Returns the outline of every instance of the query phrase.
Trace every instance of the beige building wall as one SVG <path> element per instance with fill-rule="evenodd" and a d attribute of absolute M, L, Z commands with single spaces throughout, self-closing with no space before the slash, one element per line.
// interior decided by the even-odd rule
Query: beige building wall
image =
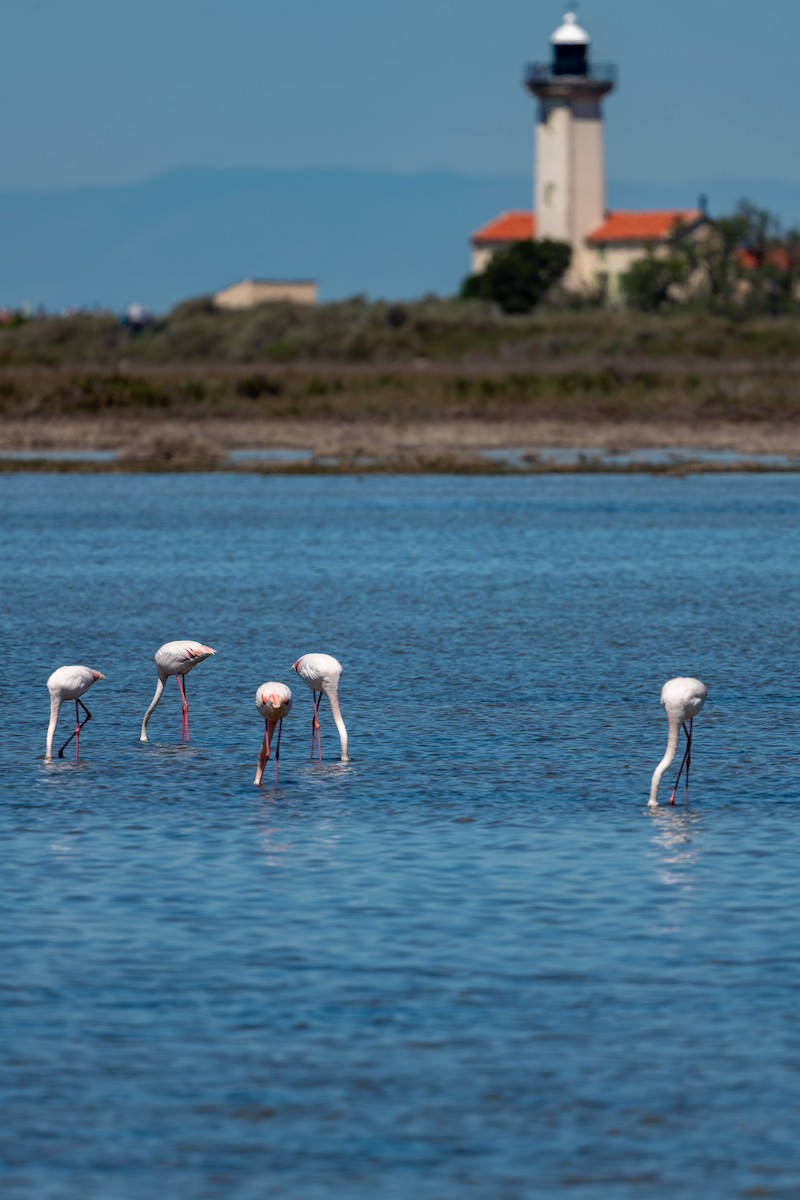
<path fill-rule="evenodd" d="M 592 290 L 602 286 L 611 302 L 622 301 L 621 277 L 636 263 L 642 261 L 651 252 L 657 257 L 665 257 L 674 252 L 675 243 L 673 239 L 651 242 L 635 241 L 611 243 L 604 245 L 585 247 L 585 268 L 587 284 Z M 694 240 L 703 240 L 707 235 L 709 226 L 704 223 L 689 231 L 686 236 Z M 694 286 L 690 280 L 689 288 Z"/>
<path fill-rule="evenodd" d="M 565 279 L 566 287 L 573 288 L 591 286 L 592 263 L 586 252 L 585 237 L 604 220 L 605 190 L 602 117 L 599 98 L 573 95 L 563 99 L 540 101 L 540 112 L 536 135 L 536 194 L 537 236 L 569 242 L 573 252 L 572 263 Z"/>
<path fill-rule="evenodd" d="M 536 180 L 534 210 L 537 218 L 538 237 L 570 242 L 571 157 L 570 150 L 572 118 L 568 102 L 553 102 L 541 101 L 539 118 L 536 128 Z"/>
<path fill-rule="evenodd" d="M 479 245 L 473 245 L 471 253 L 471 274 L 480 274 L 484 272 L 492 259 L 500 250 L 510 248 L 508 243 L 486 243 Z"/>
<path fill-rule="evenodd" d="M 643 259 L 649 252 L 651 245 L 655 255 L 665 255 L 671 248 L 671 244 L 662 242 L 648 243 L 636 241 L 595 246 L 582 241 L 573 248 L 573 258 L 569 274 L 565 278 L 566 286 L 590 292 L 602 290 L 610 302 L 614 303 L 622 300 L 621 278 L 633 264 Z M 511 242 L 487 243 L 472 248 L 472 274 L 482 273 L 497 252 L 510 248 Z"/>
<path fill-rule="evenodd" d="M 605 245 L 605 246 L 584 246 L 583 264 L 584 285 L 591 290 L 603 288 L 610 301 L 621 299 L 620 277 L 626 273 L 632 265 L 646 256 L 648 247 L 640 243 L 631 242 Z"/>
<path fill-rule="evenodd" d="M 573 197 L 571 219 L 571 244 L 573 248 L 573 264 L 570 274 L 576 286 L 581 287 L 588 283 L 585 252 L 587 235 L 603 221 L 605 212 L 605 190 L 603 128 L 599 100 L 578 100 L 574 106 L 572 143 L 571 148 L 573 163 Z"/>
<path fill-rule="evenodd" d="M 287 301 L 299 304 L 314 305 L 318 300 L 318 284 L 314 281 L 273 281 L 246 279 L 221 290 L 214 295 L 214 303 L 217 308 L 231 310 L 242 310 L 251 308 L 264 303 Z"/>

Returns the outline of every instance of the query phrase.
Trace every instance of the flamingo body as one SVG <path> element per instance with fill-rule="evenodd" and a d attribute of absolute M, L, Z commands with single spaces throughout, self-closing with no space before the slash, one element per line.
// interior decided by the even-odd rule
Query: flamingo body
<path fill-rule="evenodd" d="M 197 641 L 185 640 L 177 640 L 163 644 L 156 652 L 154 658 L 158 671 L 167 677 L 171 675 L 179 675 L 184 676 L 202 661 L 216 653 L 214 649 L 208 647 Z"/>
<path fill-rule="evenodd" d="M 52 742 L 57 723 L 61 705 L 66 700 L 76 700 L 76 734 L 81 727 L 77 720 L 77 702 L 94 683 L 105 678 L 101 673 L 82 665 L 67 665 L 59 668 L 51 674 L 47 681 L 47 685 L 51 700 L 51 715 L 47 735 L 45 759 L 52 759 Z M 63 754 L 63 747 L 59 754 Z"/>
<path fill-rule="evenodd" d="M 292 705 L 292 694 L 290 688 L 285 684 L 274 682 L 268 682 L 261 685 L 256 694 L 255 701 L 259 713 L 266 720 L 276 721 L 288 715 Z"/>
<path fill-rule="evenodd" d="M 702 709 L 708 694 L 707 687 L 700 680 L 693 677 L 677 677 L 664 683 L 661 694 L 661 704 L 665 708 L 669 723 L 669 731 L 667 747 L 663 758 L 654 771 L 651 782 L 650 797 L 648 803 L 650 807 L 658 807 L 657 793 L 661 778 L 674 759 L 678 748 L 680 729 L 688 720 L 689 726 L 687 732 L 687 749 L 684 759 L 687 769 L 686 793 L 688 801 L 688 768 L 691 750 L 691 724 Z M 674 803 L 674 790 L 670 801 Z"/>
<path fill-rule="evenodd" d="M 278 742 L 276 748 L 276 785 L 278 781 L 278 762 L 280 742 L 280 724 L 285 716 L 289 715 L 292 705 L 292 693 L 287 685 L 272 680 L 261 685 L 256 693 L 255 701 L 258 712 L 265 720 L 265 735 L 261 745 L 254 784 L 260 786 L 267 760 L 270 756 L 275 728 L 279 728 Z"/>
<path fill-rule="evenodd" d="M 319 734 L 317 691 L 327 696 L 340 738 L 342 762 L 348 762 L 348 734 L 342 717 L 338 699 L 338 687 L 343 668 L 340 662 L 331 655 L 315 653 L 303 655 L 293 664 L 293 668 L 315 695 L 314 728 Z M 312 733 L 312 757 L 313 755 L 313 731 Z M 318 754 L 321 759 L 321 746 Z"/>
<path fill-rule="evenodd" d="M 140 741 L 144 742 L 148 741 L 146 729 L 149 719 L 160 700 L 167 678 L 173 675 L 177 677 L 183 703 L 182 740 L 188 740 L 188 706 L 185 696 L 185 689 L 181 679 L 200 662 L 215 654 L 215 650 L 198 641 L 186 640 L 177 640 L 163 644 L 154 655 L 158 678 L 154 697 L 143 718 L 140 737 Z"/>

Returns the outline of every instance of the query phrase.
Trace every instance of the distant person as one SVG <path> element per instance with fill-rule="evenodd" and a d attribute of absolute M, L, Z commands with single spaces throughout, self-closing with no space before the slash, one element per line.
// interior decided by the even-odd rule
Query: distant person
<path fill-rule="evenodd" d="M 135 334 L 140 333 L 152 324 L 153 318 L 151 313 L 144 305 L 137 303 L 132 303 L 127 308 L 125 314 L 124 323 L 131 332 Z"/>

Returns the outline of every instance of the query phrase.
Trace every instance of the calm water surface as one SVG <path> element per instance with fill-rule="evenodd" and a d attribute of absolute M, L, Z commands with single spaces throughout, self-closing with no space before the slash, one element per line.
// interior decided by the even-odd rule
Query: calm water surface
<path fill-rule="evenodd" d="M 0 1194 L 13 1200 L 142 1200 L 154 1197 L 304 1200 L 621 1200 L 795 1198 L 800 1194 L 800 881 L 800 689 L 796 664 L 800 479 L 793 477 L 421 478 L 101 477 L 0 476 L 4 648 L 0 1021 Z M 696 726 L 691 808 L 646 810 L 649 778 L 667 739 L 660 684 L 682 672 L 700 675 L 712 696 Z M 43 762 L 50 670 L 76 660 L 107 674 L 86 698 L 95 716 L 82 737 L 82 761 Z M 353 761 L 344 767 L 326 708 L 321 766 L 307 762 L 311 697 L 289 668 L 302 651 L 334 652 L 345 664 L 342 697 Z M 162 641 L 190 635 L 219 650 L 187 680 L 193 741 L 181 748 L 178 690 L 172 681 L 142 746 L 137 731 L 156 679 L 151 655 Z M 269 677 L 294 686 L 295 708 L 284 729 L 281 786 L 251 786 L 261 729 L 253 693 Z"/>

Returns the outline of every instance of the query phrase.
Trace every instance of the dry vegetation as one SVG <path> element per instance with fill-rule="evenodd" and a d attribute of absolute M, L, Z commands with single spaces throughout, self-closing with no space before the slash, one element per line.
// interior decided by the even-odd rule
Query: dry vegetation
<path fill-rule="evenodd" d="M 504 318 L 485 305 L 428 300 L 415 305 L 369 304 L 356 300 L 307 310 L 279 304 L 240 314 L 215 313 L 202 301 L 182 308 L 144 334 L 133 337 L 110 318 L 91 316 L 32 322 L 0 331 L 0 450 L 111 449 L 120 452 L 127 467 L 171 469 L 221 466 L 231 448 L 302 448 L 317 457 L 335 455 L 352 466 L 374 459 L 388 469 L 488 469 L 477 453 L 490 448 L 569 446 L 622 450 L 663 445 L 726 447 L 741 452 L 800 453 L 800 321 L 790 317 L 741 323 L 688 313 L 648 316 L 590 310 L 544 312 L 527 317 Z"/>

